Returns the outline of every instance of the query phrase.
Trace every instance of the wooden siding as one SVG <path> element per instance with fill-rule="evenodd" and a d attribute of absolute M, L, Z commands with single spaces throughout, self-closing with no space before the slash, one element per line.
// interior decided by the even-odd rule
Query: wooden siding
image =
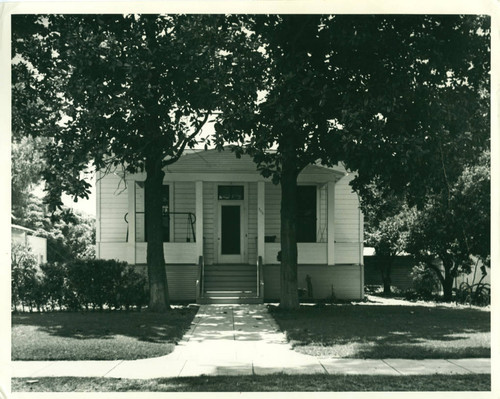
<path fill-rule="evenodd" d="M 352 190 L 349 184 L 353 177 L 352 175 L 348 175 L 336 183 L 335 190 L 335 263 L 360 264 L 363 262 L 362 255 L 362 234 L 363 222 L 359 206 L 359 201 L 357 195 Z"/>
<path fill-rule="evenodd" d="M 134 259 L 133 252 L 127 247 L 116 246 L 115 250 L 103 244 L 108 243 L 126 243 L 127 231 L 128 226 L 123 217 L 129 211 L 127 190 L 122 179 L 117 175 L 111 174 L 100 179 L 98 205 L 100 219 L 97 224 L 99 230 L 97 235 L 100 239 L 97 244 L 100 258 L 114 257 L 129 260 Z M 347 176 L 336 183 L 335 194 L 335 264 L 358 264 L 362 262 L 360 255 L 362 248 L 362 218 L 357 197 L 351 190 L 349 183 L 351 176 Z M 254 166 L 250 159 L 237 160 L 232 153 L 226 151 L 222 153 L 211 152 L 187 155 L 177 164 L 169 166 L 168 170 L 178 173 L 203 170 L 207 173 L 213 170 L 216 176 L 243 171 L 250 172 L 250 165 Z M 216 259 L 216 229 L 217 201 L 215 195 L 216 182 L 205 182 L 203 184 L 203 252 L 206 264 L 212 264 Z M 267 182 L 265 184 L 265 236 L 276 236 L 276 243 L 266 243 L 265 261 L 272 264 L 277 263 L 276 258 L 280 240 L 280 187 Z M 257 183 L 251 180 L 247 185 L 247 241 L 248 263 L 256 263 L 257 241 Z M 165 178 L 165 183 L 171 184 L 172 200 L 172 211 L 177 212 L 195 212 L 196 206 L 195 181 L 168 181 L 168 173 Z M 327 236 L 328 215 L 327 202 L 327 185 L 320 182 L 316 183 L 312 179 L 310 184 L 318 184 L 318 230 L 317 241 L 324 242 Z M 325 263 L 326 247 L 300 247 L 307 243 L 299 243 L 299 263 Z M 186 243 L 186 238 L 191 236 L 191 230 L 186 215 L 173 217 L 172 242 L 182 244 Z M 144 220 L 141 213 L 136 218 L 136 242 L 144 241 Z M 136 184 L 136 212 L 144 211 L 144 189 Z M 314 179 L 318 172 L 324 176 L 333 173 L 324 168 L 313 166 L 301 173 Z M 191 255 L 181 255 L 181 262 L 191 262 Z M 142 259 L 142 249 L 138 246 L 137 263 Z M 251 175 L 241 175 L 241 182 Z M 133 179 L 140 179 L 140 175 L 128 176 Z M 191 263 L 197 263 L 195 258 Z"/>
<path fill-rule="evenodd" d="M 280 242 L 280 202 L 281 194 L 279 185 L 275 185 L 271 183 L 265 183 L 265 236 L 276 236 L 276 242 Z"/>
<path fill-rule="evenodd" d="M 172 207 L 172 212 L 190 212 L 195 214 L 196 210 L 195 199 L 196 201 L 195 190 L 195 182 L 176 182 L 172 184 L 174 196 Z M 187 242 L 187 237 L 193 242 L 191 226 L 188 221 L 188 216 L 184 214 L 180 215 L 174 214 L 171 220 L 173 224 L 173 233 L 172 242 Z"/>
<path fill-rule="evenodd" d="M 327 188 L 327 184 L 324 184 L 318 187 L 318 209 L 317 238 L 317 242 L 328 242 L 328 221 L 327 202 L 328 192 Z"/>
<path fill-rule="evenodd" d="M 196 247 L 196 243 L 164 243 L 164 256 L 166 264 L 174 264 L 178 263 L 183 264 L 197 264 Z M 114 259 L 122 261 L 126 261 L 130 263 L 134 263 L 132 259 L 133 244 L 115 242 L 111 243 L 106 242 L 100 244 L 100 258 L 105 259 Z M 139 242 L 135 244 L 135 264 L 146 263 L 147 243 L 143 242 Z"/>
<path fill-rule="evenodd" d="M 327 264 L 327 243 L 297 243 L 298 251 L 298 264 Z M 278 264 L 277 255 L 281 248 L 281 243 L 265 243 L 265 253 L 264 264 Z"/>
<path fill-rule="evenodd" d="M 165 263 L 170 264 L 184 263 L 191 264 L 197 264 L 196 247 L 196 243 L 166 243 L 163 244 L 164 250 L 164 255 Z M 136 263 L 138 264 L 147 262 L 147 243 L 136 243 Z"/>
<path fill-rule="evenodd" d="M 408 256 L 400 256 L 395 259 L 391 269 L 391 285 L 399 288 L 400 289 L 407 289 L 412 288 L 412 279 L 411 274 L 412 268 L 416 263 L 412 257 Z M 365 285 L 383 285 L 381 275 L 377 263 L 379 261 L 377 256 L 364 256 L 365 272 Z"/>
<path fill-rule="evenodd" d="M 336 241 L 335 246 L 335 254 L 334 252 L 335 260 L 335 264 L 362 264 L 362 257 L 360 260 L 360 254 L 363 249 L 362 246 L 363 244 L 359 242 L 354 242 L 350 243 Z"/>
<path fill-rule="evenodd" d="M 104 242 L 100 244 L 100 259 L 113 259 L 121 261 L 130 261 L 129 255 L 130 247 L 126 242 Z"/>
<path fill-rule="evenodd" d="M 183 265 L 173 264 L 166 266 L 167 280 L 170 301 L 196 301 L 196 282 L 198 275 L 198 265 Z M 137 270 L 147 276 L 147 269 L 146 265 L 136 265 L 136 270 Z"/>
<path fill-rule="evenodd" d="M 135 236 L 136 238 L 136 242 L 145 242 L 145 206 L 144 185 L 142 184 L 140 185 L 136 183 L 135 201 L 136 217 L 135 222 L 136 220 L 136 232 Z"/>
<path fill-rule="evenodd" d="M 204 241 L 203 250 L 205 264 L 214 264 L 215 246 L 214 235 L 215 217 L 214 188 L 215 184 L 211 182 L 203 182 L 203 237 Z"/>
<path fill-rule="evenodd" d="M 248 184 L 248 204 L 247 231 L 247 235 L 248 263 L 255 264 L 257 260 L 257 183 L 253 182 Z"/>
<path fill-rule="evenodd" d="M 127 234 L 127 224 L 123 218 L 128 211 L 128 196 L 124 181 L 118 176 L 114 174 L 108 174 L 101 179 L 100 184 L 100 242 L 126 242 Z"/>
<path fill-rule="evenodd" d="M 299 288 L 307 289 L 306 276 L 310 275 L 313 292 L 314 299 L 326 299 L 332 295 L 332 289 L 336 299 L 361 300 L 364 296 L 364 289 L 362 284 L 363 278 L 363 267 L 358 265 L 337 265 L 333 266 L 323 265 L 308 265 L 298 264 L 298 284 Z M 280 290 L 279 265 L 264 265 L 264 292 L 266 301 L 280 300 Z"/>

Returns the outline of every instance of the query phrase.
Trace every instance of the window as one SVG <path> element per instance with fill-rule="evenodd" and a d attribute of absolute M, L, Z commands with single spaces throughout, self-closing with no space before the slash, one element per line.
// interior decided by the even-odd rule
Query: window
<path fill-rule="evenodd" d="M 219 186 L 218 187 L 218 200 L 244 200 L 244 186 L 221 185 Z"/>
<path fill-rule="evenodd" d="M 316 199 L 317 195 L 317 186 L 297 186 L 297 242 L 316 242 L 316 213 L 317 203 Z"/>

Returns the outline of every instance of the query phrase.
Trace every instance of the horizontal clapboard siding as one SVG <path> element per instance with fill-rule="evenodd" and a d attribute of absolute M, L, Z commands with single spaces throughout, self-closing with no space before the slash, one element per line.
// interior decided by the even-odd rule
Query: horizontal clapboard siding
<path fill-rule="evenodd" d="M 364 296 L 364 289 L 362 285 L 363 277 L 363 267 L 359 265 L 337 265 L 333 266 L 323 265 L 304 265 L 298 264 L 298 288 L 307 289 L 306 277 L 310 275 L 313 292 L 313 299 L 324 299 L 329 298 L 333 293 L 336 299 L 361 300 Z M 279 300 L 280 296 L 280 265 L 264 265 L 264 293 L 266 301 L 272 301 Z"/>
<path fill-rule="evenodd" d="M 100 242 L 126 242 L 128 225 L 123 218 L 128 211 L 128 198 L 127 189 L 122 178 L 114 174 L 109 174 L 100 179 L 100 205 Z"/>
<path fill-rule="evenodd" d="M 257 259 L 257 183 L 248 183 L 248 220 L 247 224 L 248 228 L 248 242 L 247 246 L 248 250 L 248 262 L 251 264 L 255 264 Z"/>
<path fill-rule="evenodd" d="M 327 243 L 297 243 L 298 257 L 298 263 L 311 264 L 327 264 Z M 279 264 L 277 257 L 278 253 L 281 249 L 281 243 L 265 243 L 265 253 L 264 264 Z"/>
<path fill-rule="evenodd" d="M 280 242 L 280 208 L 281 194 L 279 185 L 275 185 L 271 183 L 265 183 L 265 236 L 276 236 L 276 242 Z"/>
<path fill-rule="evenodd" d="M 195 215 L 196 209 L 195 200 L 196 202 L 195 186 L 195 182 L 177 182 L 172 185 L 174 190 L 174 198 L 172 210 L 174 212 L 190 212 Z M 191 242 L 195 242 L 192 234 L 191 225 L 189 224 L 188 215 L 184 214 L 174 214 L 171 220 L 174 225 L 173 232 L 174 230 L 173 242 L 187 242 L 188 238 Z M 193 227 L 195 230 L 195 225 Z"/>
<path fill-rule="evenodd" d="M 363 260 L 361 256 L 363 248 L 362 247 L 363 243 L 359 242 L 348 243 L 344 242 L 335 242 L 335 254 L 334 252 L 335 259 L 335 264 L 361 264 Z"/>
<path fill-rule="evenodd" d="M 185 264 L 197 264 L 196 247 L 195 243 L 185 243 L 163 243 L 165 264 L 176 264 L 180 263 Z M 136 243 L 136 263 L 147 263 L 147 243 Z"/>
<path fill-rule="evenodd" d="M 144 184 L 140 184 L 136 183 L 135 201 L 136 215 L 136 228 L 135 226 L 136 232 L 136 242 L 144 242 L 145 240 L 145 195 Z"/>
<path fill-rule="evenodd" d="M 318 215 L 317 232 L 317 242 L 327 242 L 328 238 L 328 223 L 327 200 L 328 194 L 327 189 L 327 185 L 325 184 L 318 187 L 319 205 Z"/>
<path fill-rule="evenodd" d="M 359 200 L 357 196 L 353 191 L 349 183 L 353 178 L 352 173 L 336 183 L 335 192 L 335 264 L 363 264 L 362 254 L 363 248 L 363 219 L 359 207 Z"/>
<path fill-rule="evenodd" d="M 147 243 L 135 243 L 135 263 L 133 252 L 134 247 L 133 244 L 123 243 L 100 243 L 100 259 L 114 259 L 139 264 L 147 262 Z M 167 264 L 197 264 L 196 247 L 196 243 L 164 243 L 164 259 Z"/>
<path fill-rule="evenodd" d="M 170 301 L 196 301 L 196 281 L 198 277 L 198 265 L 179 265 L 173 264 L 166 266 L 167 280 Z M 136 270 L 137 270 L 147 276 L 147 269 L 146 265 L 136 265 Z"/>
<path fill-rule="evenodd" d="M 131 256 L 129 256 L 129 253 L 132 248 L 128 243 L 124 242 L 120 243 L 121 242 L 112 242 L 114 243 L 106 242 L 100 242 L 100 256 L 98 256 L 102 259 L 112 259 L 129 262 L 131 260 Z"/>
<path fill-rule="evenodd" d="M 203 246 L 204 264 L 214 264 L 214 254 L 215 248 L 214 237 L 215 215 L 215 211 L 214 190 L 215 184 L 210 182 L 203 182 L 203 240 L 204 238 Z"/>
<path fill-rule="evenodd" d="M 352 179 L 351 174 L 336 183 L 335 192 L 335 240 L 338 242 L 359 242 L 360 215 L 358 198 L 356 194 L 352 192 L 352 189 L 349 183 Z"/>
<path fill-rule="evenodd" d="M 398 256 L 393 262 L 390 275 L 391 279 L 391 285 L 399 288 L 400 289 L 408 289 L 412 287 L 412 279 L 411 274 L 412 268 L 416 263 L 412 257 L 408 256 Z M 365 272 L 365 285 L 382 285 L 383 283 L 378 266 L 379 258 L 376 256 L 364 256 Z"/>

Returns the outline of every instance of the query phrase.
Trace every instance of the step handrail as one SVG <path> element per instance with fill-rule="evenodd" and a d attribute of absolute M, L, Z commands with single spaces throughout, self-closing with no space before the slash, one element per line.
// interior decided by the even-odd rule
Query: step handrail
<path fill-rule="evenodd" d="M 204 275 L 204 263 L 203 256 L 199 256 L 198 263 L 198 278 L 196 281 L 196 292 L 197 300 L 203 297 L 203 289 L 204 283 L 203 285 Z"/>
<path fill-rule="evenodd" d="M 257 263 L 257 297 L 264 299 L 264 286 L 263 265 L 263 261 L 262 256 L 258 256 Z"/>

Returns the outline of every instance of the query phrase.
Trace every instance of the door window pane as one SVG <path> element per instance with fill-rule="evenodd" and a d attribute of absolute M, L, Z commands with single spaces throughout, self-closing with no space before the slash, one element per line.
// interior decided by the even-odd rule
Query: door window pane
<path fill-rule="evenodd" d="M 222 186 L 218 186 L 218 199 L 221 200 L 243 200 L 244 198 L 244 186 L 222 185 Z"/>
<path fill-rule="evenodd" d="M 240 205 L 221 205 L 221 255 L 236 255 L 240 254 L 241 230 L 240 229 Z"/>

